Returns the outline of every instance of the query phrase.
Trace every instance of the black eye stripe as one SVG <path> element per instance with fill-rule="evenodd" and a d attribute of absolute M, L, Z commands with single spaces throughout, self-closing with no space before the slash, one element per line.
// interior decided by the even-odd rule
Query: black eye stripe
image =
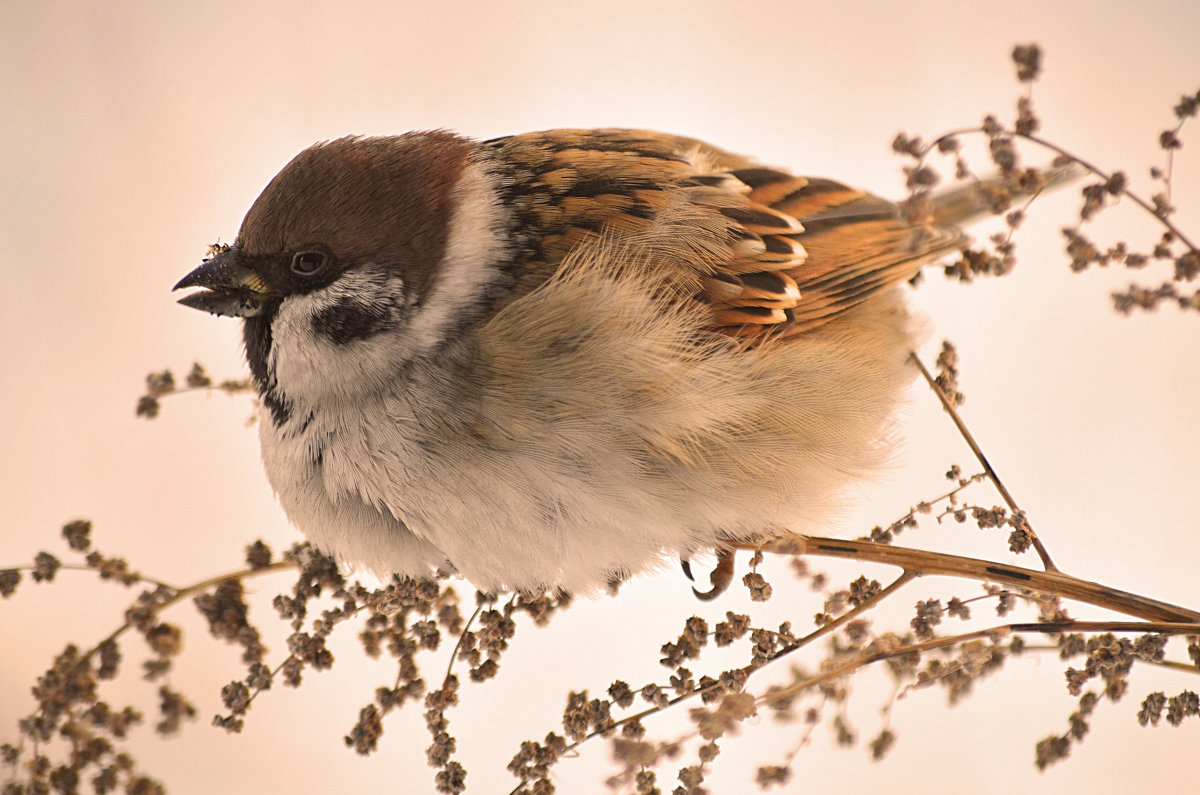
<path fill-rule="evenodd" d="M 313 331 L 338 345 L 342 345 L 367 338 L 396 327 L 400 320 L 400 316 L 395 305 L 389 300 L 361 295 L 345 295 L 336 299 L 333 303 L 314 314 L 311 321 Z"/>

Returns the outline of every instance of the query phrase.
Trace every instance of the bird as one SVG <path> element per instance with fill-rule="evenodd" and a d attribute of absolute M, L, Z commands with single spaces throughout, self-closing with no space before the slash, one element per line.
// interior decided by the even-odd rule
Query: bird
<path fill-rule="evenodd" d="M 479 141 L 444 129 L 323 141 L 301 152 L 274 177 L 251 206 L 232 244 L 219 246 L 174 289 L 196 288 L 180 304 L 242 321 L 245 354 L 259 401 L 259 433 L 265 474 L 289 520 L 318 548 L 347 564 L 384 576 L 429 577 L 440 571 L 457 574 L 484 591 L 588 593 L 679 559 L 715 551 L 719 557 L 708 599 L 724 590 L 732 576 L 732 546 L 820 528 L 846 509 L 848 491 L 889 465 L 897 442 L 896 414 L 915 372 L 909 357 L 921 333 L 902 292 L 924 265 L 960 251 L 970 240 L 962 229 L 982 208 L 961 189 L 935 197 L 926 218 L 908 219 L 898 204 L 832 179 L 801 176 L 684 136 L 630 129 L 554 129 Z"/>

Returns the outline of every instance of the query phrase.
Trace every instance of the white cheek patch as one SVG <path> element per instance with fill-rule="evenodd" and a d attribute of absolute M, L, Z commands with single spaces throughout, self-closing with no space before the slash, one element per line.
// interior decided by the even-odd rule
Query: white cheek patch
<path fill-rule="evenodd" d="M 324 401 L 354 401 L 371 394 L 384 394 L 395 389 L 394 382 L 408 362 L 433 353 L 455 328 L 478 313 L 483 297 L 504 274 L 498 265 L 507 259 L 509 245 L 504 234 L 504 212 L 491 185 L 492 177 L 482 163 L 469 163 L 453 191 L 453 206 L 445 252 L 440 263 L 428 263 L 438 273 L 419 308 L 396 273 L 368 263 L 345 272 L 333 284 L 307 294 L 288 297 L 282 303 L 272 325 L 272 344 L 268 367 L 280 391 L 302 417 L 314 408 L 331 409 Z"/>
<path fill-rule="evenodd" d="M 369 264 L 347 272 L 329 286 L 306 294 L 289 297 L 283 301 L 272 324 L 272 342 L 268 367 L 278 390 L 292 406 L 304 414 L 325 400 L 347 398 L 378 385 L 395 369 L 396 330 L 402 327 L 412 308 L 400 279 Z"/>

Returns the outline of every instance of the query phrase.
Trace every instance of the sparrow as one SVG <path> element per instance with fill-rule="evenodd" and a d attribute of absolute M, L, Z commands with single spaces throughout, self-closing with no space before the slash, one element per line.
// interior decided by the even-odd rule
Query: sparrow
<path fill-rule="evenodd" d="M 848 488 L 887 465 L 895 441 L 894 415 L 915 370 L 908 359 L 917 332 L 899 287 L 927 264 L 966 245 L 961 225 L 981 209 L 960 190 L 935 201 L 927 221 L 908 222 L 895 203 L 830 179 L 797 176 L 687 137 L 626 129 L 559 129 L 478 141 L 442 129 L 387 137 L 348 137 L 315 144 L 288 162 L 251 206 L 232 245 L 218 247 L 174 288 L 201 288 L 179 301 L 189 307 L 242 319 L 245 353 L 260 400 L 259 432 L 265 472 L 289 520 L 318 547 L 345 562 L 384 575 L 426 577 L 438 570 L 456 572 L 482 590 L 590 592 L 674 558 L 721 551 L 712 596 L 733 574 L 727 544 L 817 529 L 845 508 Z"/>

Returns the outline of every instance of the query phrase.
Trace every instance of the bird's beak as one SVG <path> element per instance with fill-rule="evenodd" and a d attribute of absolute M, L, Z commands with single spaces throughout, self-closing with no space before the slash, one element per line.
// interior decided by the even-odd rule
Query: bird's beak
<path fill-rule="evenodd" d="M 178 302 L 186 306 L 223 316 L 249 317 L 259 314 L 265 301 L 273 296 L 260 276 L 247 266 L 239 254 L 238 248 L 233 246 L 213 247 L 212 255 L 175 285 L 174 290 L 192 287 L 206 288 L 181 298 Z"/>

